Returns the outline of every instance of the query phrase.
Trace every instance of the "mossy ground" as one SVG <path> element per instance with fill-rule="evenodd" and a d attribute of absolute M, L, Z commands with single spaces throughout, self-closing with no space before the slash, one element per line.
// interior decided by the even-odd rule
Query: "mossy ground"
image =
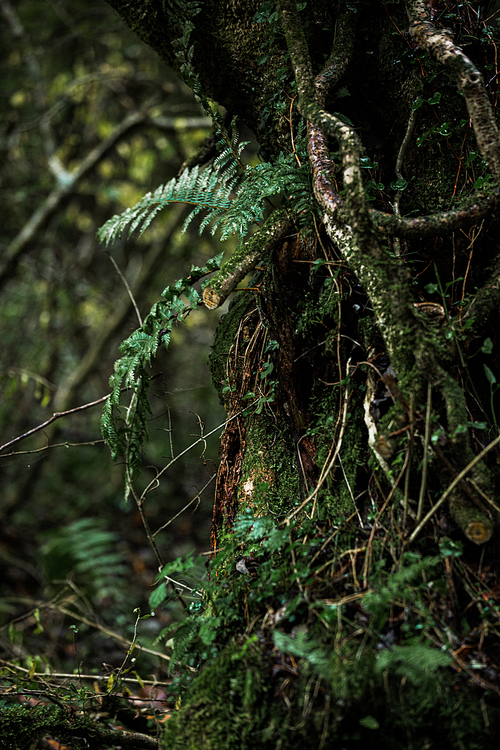
<path fill-rule="evenodd" d="M 305 750 L 321 748 L 338 748 L 342 750 L 360 750 L 369 747 L 384 750 L 431 750 L 486 750 L 493 747 L 500 727 L 500 708 L 491 704 L 490 698 L 469 687 L 463 678 L 448 669 L 440 669 L 416 683 L 398 675 L 376 672 L 376 658 L 373 651 L 358 658 L 354 649 L 343 661 L 325 646 L 329 670 L 338 670 L 331 680 L 319 675 L 312 666 L 299 661 L 298 671 L 282 661 L 269 644 L 253 645 L 242 655 L 238 646 L 229 646 L 212 661 L 194 681 L 185 704 L 173 714 L 167 725 L 164 746 L 168 750 L 268 750 L 276 748 L 287 750 Z"/>

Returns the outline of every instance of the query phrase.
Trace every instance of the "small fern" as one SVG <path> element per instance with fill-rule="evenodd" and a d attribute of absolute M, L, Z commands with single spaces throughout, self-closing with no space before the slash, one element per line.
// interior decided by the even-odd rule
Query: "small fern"
<path fill-rule="evenodd" d="M 414 644 L 400 646 L 394 645 L 382 651 L 377 655 L 376 672 L 381 673 L 388 672 L 409 680 L 416 685 L 421 685 L 430 679 L 435 679 L 434 674 L 438 668 L 450 666 L 454 660 L 449 653 L 435 648 L 429 643 L 412 643 Z"/>
<path fill-rule="evenodd" d="M 45 575 L 49 581 L 60 580 L 73 575 L 78 586 L 99 596 L 116 598 L 125 579 L 126 567 L 123 553 L 115 551 L 119 539 L 116 533 L 105 529 L 101 519 L 93 518 L 84 518 L 51 532 L 50 540 L 42 547 L 43 564 Z"/>

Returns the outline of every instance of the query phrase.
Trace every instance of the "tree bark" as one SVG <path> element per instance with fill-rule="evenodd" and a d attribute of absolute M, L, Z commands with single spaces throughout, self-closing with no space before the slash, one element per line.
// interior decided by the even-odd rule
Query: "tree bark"
<path fill-rule="evenodd" d="M 206 306 L 217 308 L 251 270 L 255 275 L 221 321 L 211 357 L 213 378 L 230 419 L 223 435 L 211 543 L 227 550 L 213 559 L 203 615 L 195 623 L 189 652 L 200 670 L 166 731 L 168 747 L 327 747 L 337 742 L 354 749 L 369 741 L 380 747 L 429 747 L 488 746 L 500 719 L 496 653 L 479 634 L 483 624 L 497 628 L 498 464 L 495 390 L 500 366 L 500 339 L 495 320 L 500 300 L 496 207 L 500 196 L 500 140 L 497 123 L 495 28 L 485 25 L 480 9 L 454 2 L 358 3 L 233 2 L 175 3 L 109 1 L 118 13 L 206 102 L 213 99 L 253 130 L 266 162 L 291 154 L 309 167 L 311 211 L 291 199 L 292 187 L 285 186 L 278 207 L 204 288 Z M 463 713 L 456 712 L 454 695 L 462 696 Z M 480 681 L 468 658 L 483 666 Z"/>

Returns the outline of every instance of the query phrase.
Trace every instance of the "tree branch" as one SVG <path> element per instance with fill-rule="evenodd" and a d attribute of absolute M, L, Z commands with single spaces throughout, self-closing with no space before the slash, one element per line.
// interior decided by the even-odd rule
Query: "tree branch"
<path fill-rule="evenodd" d="M 448 69 L 464 97 L 479 148 L 496 181 L 500 186 L 500 135 L 482 76 L 473 63 L 452 40 L 452 32 L 447 29 L 438 30 L 430 20 L 427 3 L 423 0 L 406 0 L 407 11 L 410 22 L 410 32 L 415 41 L 432 57 Z"/>
<path fill-rule="evenodd" d="M 143 112 L 133 112 L 114 130 L 112 134 L 97 146 L 85 157 L 76 171 L 72 174 L 71 179 L 55 188 L 9 245 L 3 255 L 0 265 L 0 290 L 7 280 L 20 255 L 41 229 L 47 220 L 60 205 L 63 199 L 73 191 L 76 185 L 106 154 L 113 147 L 133 128 L 147 120 L 147 114 Z"/>
<path fill-rule="evenodd" d="M 274 247 L 292 229 L 292 223 L 285 209 L 280 209 L 272 213 L 261 228 L 256 231 L 244 244 L 237 249 L 229 259 L 212 278 L 203 290 L 203 302 L 207 308 L 214 309 L 222 305 L 229 295 L 244 278 Z"/>
<path fill-rule="evenodd" d="M 362 146 L 355 130 L 335 116 L 328 113 L 315 102 L 317 97 L 307 45 L 294 0 L 277 0 L 280 16 L 296 78 L 299 95 L 299 109 L 303 116 L 321 131 L 329 133 L 337 139 L 340 148 L 344 188 L 346 192 L 345 203 L 345 226 L 340 225 L 335 214 L 330 211 L 327 205 L 321 206 L 325 209 L 324 221 L 328 232 L 357 276 L 371 300 L 378 326 L 385 340 L 389 354 L 396 368 L 401 375 L 410 373 L 415 363 L 416 335 L 419 324 L 414 314 L 407 277 L 399 262 L 390 255 L 387 249 L 380 246 L 376 238 L 368 207 L 361 174 L 360 161 Z M 343 58 L 342 39 L 338 39 L 330 60 Z"/>

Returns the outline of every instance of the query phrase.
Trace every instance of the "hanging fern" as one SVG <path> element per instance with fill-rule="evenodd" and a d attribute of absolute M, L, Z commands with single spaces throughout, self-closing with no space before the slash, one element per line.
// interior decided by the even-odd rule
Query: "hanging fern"
<path fill-rule="evenodd" d="M 120 346 L 121 358 L 114 363 L 114 374 L 110 377 L 111 393 L 104 405 L 101 421 L 101 431 L 104 439 L 111 451 L 113 460 L 124 456 L 127 465 L 125 497 L 130 493 L 131 483 L 140 474 L 142 446 L 147 439 L 147 422 L 152 412 L 148 396 L 151 380 L 147 367 L 155 356 L 161 342 L 168 349 L 171 329 L 175 322 L 183 321 L 190 311 L 201 303 L 200 294 L 192 287 L 200 278 L 218 269 L 222 258 L 221 254 L 207 262 L 204 267 L 193 266 L 189 276 L 179 280 L 173 285 L 166 287 L 161 295 L 161 300 L 154 304 L 141 327 L 132 333 Z M 121 405 L 121 396 L 125 389 L 132 393 L 127 407 Z"/>
<path fill-rule="evenodd" d="M 275 163 L 264 163 L 254 167 L 244 166 L 241 159 L 242 151 L 248 142 L 239 142 L 239 132 L 233 119 L 230 135 L 218 113 L 211 112 L 219 137 L 217 145 L 219 153 L 211 168 L 202 170 L 197 166 L 184 171 L 180 176 L 146 195 L 132 208 L 111 218 L 98 232 L 99 239 L 109 245 L 127 230 L 129 236 L 136 231 L 142 234 L 160 210 L 171 203 L 180 202 L 195 206 L 184 223 L 183 232 L 193 217 L 202 211 L 207 212 L 200 226 L 200 234 L 210 223 L 212 234 L 219 229 L 222 241 L 234 234 L 241 240 L 236 256 L 251 254 L 249 261 L 238 260 L 236 272 L 231 258 L 217 276 L 217 301 L 212 303 L 207 286 L 204 298 L 208 307 L 216 307 L 244 274 L 251 269 L 268 245 L 254 234 L 246 247 L 242 242 L 251 224 L 261 222 L 270 197 L 280 195 L 287 210 L 275 212 L 276 222 L 283 232 L 288 226 L 288 213 L 294 213 L 303 219 L 313 209 L 312 194 L 307 166 L 301 166 L 301 157 L 306 165 L 305 138 L 298 132 L 296 153 L 279 156 Z M 141 472 L 141 449 L 147 437 L 147 422 L 151 415 L 149 399 L 150 377 L 147 369 L 162 342 L 168 348 L 173 322 L 182 320 L 201 300 L 193 284 L 203 276 L 218 269 L 222 254 L 207 263 L 204 268 L 192 268 L 189 276 L 166 288 L 161 295 L 162 299 L 153 306 L 143 325 L 120 345 L 121 358 L 115 363 L 113 375 L 110 380 L 112 391 L 105 405 L 101 420 L 101 431 L 114 459 L 124 457 L 127 468 L 125 496 L 129 494 L 132 482 Z M 259 231 L 272 240 L 278 229 L 267 226 L 269 219 Z M 132 394 L 127 407 L 121 405 L 122 390 L 129 390 Z M 226 276 L 230 276 L 228 288 L 221 297 L 219 288 Z"/>

